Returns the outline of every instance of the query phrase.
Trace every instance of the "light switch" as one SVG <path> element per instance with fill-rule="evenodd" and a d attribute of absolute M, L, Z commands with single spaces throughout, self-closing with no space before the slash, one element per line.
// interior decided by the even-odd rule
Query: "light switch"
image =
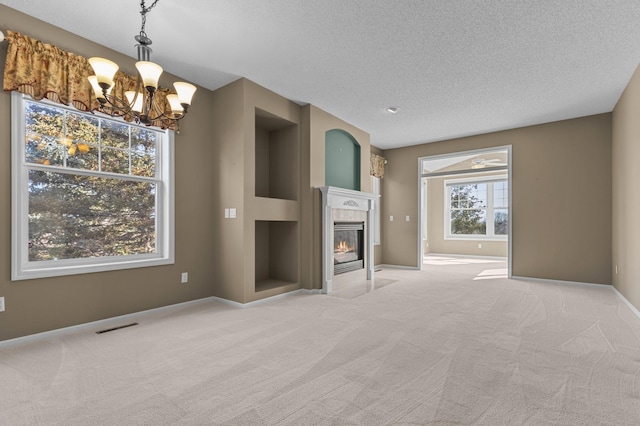
<path fill-rule="evenodd" d="M 229 208 L 230 218 L 235 219 L 237 216 L 237 212 L 236 208 Z"/>
<path fill-rule="evenodd" d="M 393 222 L 394 221 L 394 217 L 392 216 L 389 217 L 390 222 Z"/>
<path fill-rule="evenodd" d="M 408 222 L 410 221 L 410 216 L 407 215 L 405 219 L 407 223 Z"/>
<path fill-rule="evenodd" d="M 229 218 L 230 214 L 229 209 L 227 208 L 225 209 L 224 210 L 224 216 L 225 218 Z"/>

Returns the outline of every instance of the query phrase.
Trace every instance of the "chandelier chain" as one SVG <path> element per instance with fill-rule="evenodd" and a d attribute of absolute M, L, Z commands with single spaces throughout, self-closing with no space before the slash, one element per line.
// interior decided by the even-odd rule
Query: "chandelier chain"
<path fill-rule="evenodd" d="M 141 8 L 142 24 L 140 32 L 140 34 L 144 36 L 145 37 L 147 36 L 145 31 L 146 21 L 146 17 L 147 13 L 151 11 L 156 5 L 159 1 L 160 0 L 156 0 L 148 7 L 145 6 L 145 0 L 141 0 L 140 4 Z"/>

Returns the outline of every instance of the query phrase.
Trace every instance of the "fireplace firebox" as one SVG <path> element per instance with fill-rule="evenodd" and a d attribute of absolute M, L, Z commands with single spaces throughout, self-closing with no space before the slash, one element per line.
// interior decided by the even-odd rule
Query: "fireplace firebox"
<path fill-rule="evenodd" d="M 333 252 L 334 266 L 334 275 L 336 275 L 364 268 L 364 222 L 334 222 L 334 248 Z"/>

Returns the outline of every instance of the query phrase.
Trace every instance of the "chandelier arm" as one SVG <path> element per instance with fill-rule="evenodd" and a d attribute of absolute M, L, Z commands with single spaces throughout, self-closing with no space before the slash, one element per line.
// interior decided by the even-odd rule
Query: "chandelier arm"
<path fill-rule="evenodd" d="M 149 117 L 148 115 L 148 119 L 150 122 L 154 122 L 159 120 L 163 122 L 164 123 L 169 123 L 176 122 L 180 120 L 185 117 L 186 113 L 186 109 L 182 114 L 178 116 L 173 114 L 169 115 L 167 114 L 163 111 L 155 117 Z M 151 111 L 148 112 L 151 113 Z M 169 121 L 164 121 L 167 120 Z"/>

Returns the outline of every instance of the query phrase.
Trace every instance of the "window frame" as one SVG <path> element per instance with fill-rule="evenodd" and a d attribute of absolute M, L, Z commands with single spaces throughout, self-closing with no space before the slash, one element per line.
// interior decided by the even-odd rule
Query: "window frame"
<path fill-rule="evenodd" d="M 509 235 L 503 235 L 495 234 L 494 223 L 493 219 L 494 215 L 494 195 L 493 184 L 497 182 L 506 182 L 508 186 L 508 176 L 502 175 L 492 176 L 472 177 L 453 179 L 445 179 L 443 183 L 444 187 L 444 240 L 451 240 L 474 241 L 508 241 Z M 465 184 L 487 184 L 487 207 L 478 209 L 484 211 L 486 216 L 486 234 L 451 234 L 451 187 Z M 508 205 L 505 207 L 499 207 L 500 210 L 506 208 L 509 214 L 509 220 L 511 212 Z"/>
<path fill-rule="evenodd" d="M 25 115 L 26 101 L 39 103 L 72 112 L 76 114 L 95 115 L 102 119 L 125 123 L 129 126 L 147 128 L 100 113 L 92 114 L 77 110 L 71 107 L 45 100 L 35 100 L 28 96 L 14 91 L 11 98 L 12 204 L 12 237 L 11 254 L 12 260 L 11 277 L 12 281 L 128 269 L 173 264 L 175 263 L 174 244 L 175 235 L 174 212 L 174 132 L 170 130 L 161 131 L 157 129 L 161 135 L 156 147 L 156 178 L 150 178 L 126 175 L 126 180 L 120 174 L 29 163 L 25 161 L 25 140 L 26 136 Z M 152 182 L 156 184 L 156 253 L 138 254 L 132 255 L 38 261 L 29 261 L 28 247 L 29 243 L 29 197 L 28 186 L 30 170 L 35 170 L 76 175 L 118 178 L 122 180 Z"/>
<path fill-rule="evenodd" d="M 374 201 L 373 218 L 373 245 L 381 245 L 381 185 L 382 183 L 381 178 L 372 175 L 371 178 L 372 189 L 372 193 L 377 196 Z"/>

